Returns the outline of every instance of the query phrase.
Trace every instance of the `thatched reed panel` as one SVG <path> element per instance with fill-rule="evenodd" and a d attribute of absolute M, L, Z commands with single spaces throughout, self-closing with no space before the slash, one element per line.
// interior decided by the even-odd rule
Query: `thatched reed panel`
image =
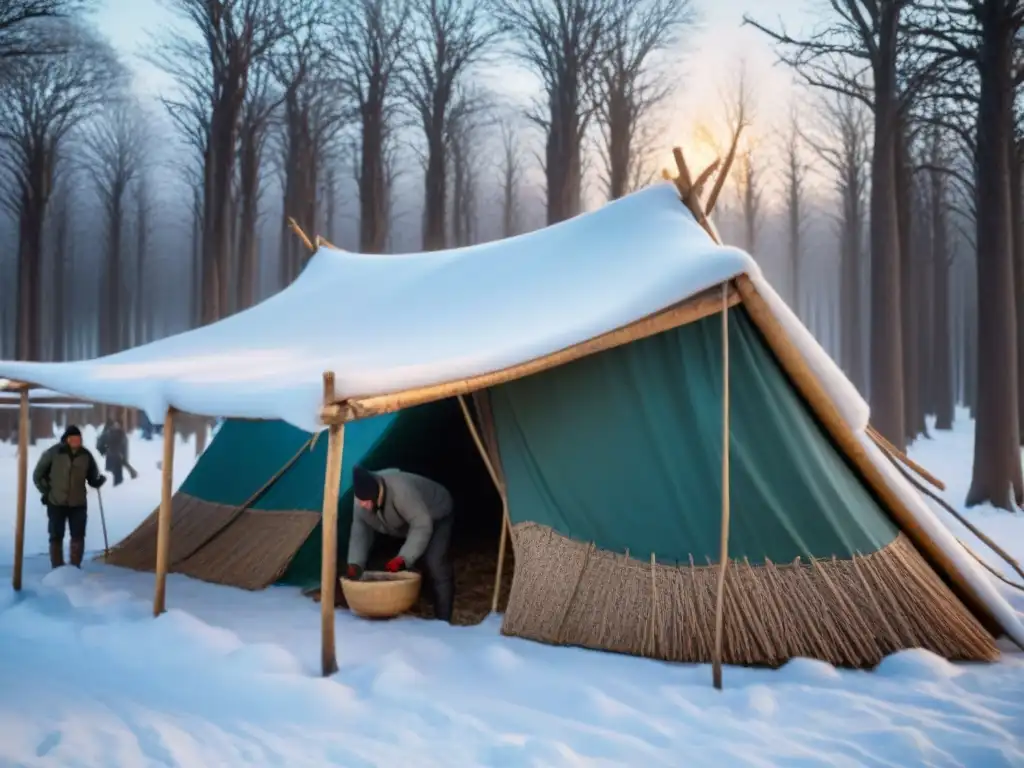
<path fill-rule="evenodd" d="M 796 656 L 813 657 L 841 667 L 871 668 L 895 650 L 920 647 L 952 660 L 994 660 L 1000 655 L 990 635 L 942 581 L 903 534 L 878 552 L 848 560 L 829 559 L 758 565 L 733 560 L 726 574 L 724 664 L 777 666 Z M 515 525 L 517 553 L 514 581 L 503 625 L 503 633 L 549 643 L 581 646 L 681 662 L 706 663 L 712 661 L 717 567 L 705 562 L 686 565 L 654 565 L 572 540 L 534 522 Z"/>
<path fill-rule="evenodd" d="M 247 510 L 238 515 L 237 507 L 211 503 L 180 492 L 173 497 L 170 542 L 169 571 L 186 575 L 205 581 L 253 590 L 267 588 L 283 575 L 295 554 L 320 521 L 320 514 L 308 511 L 279 511 Z M 155 511 L 137 528 L 109 552 L 106 563 L 136 570 L 152 571 L 155 567 L 156 554 L 157 516 Z M 214 536 L 235 514 L 236 519 Z"/>

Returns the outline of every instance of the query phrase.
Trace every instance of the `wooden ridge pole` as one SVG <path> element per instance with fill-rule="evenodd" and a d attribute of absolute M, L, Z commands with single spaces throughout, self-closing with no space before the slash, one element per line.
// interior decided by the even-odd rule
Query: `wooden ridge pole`
<path fill-rule="evenodd" d="M 337 560 L 338 522 L 338 507 L 343 457 L 344 423 L 333 423 L 328 426 L 328 444 L 322 512 L 322 541 L 320 602 L 321 608 L 321 648 L 322 676 L 327 677 L 338 671 L 335 634 L 335 597 L 338 580 Z M 325 405 L 333 402 L 335 397 L 335 376 L 333 372 L 324 372 L 323 377 L 323 401 Z"/>
<path fill-rule="evenodd" d="M 19 402 L 17 480 L 17 497 L 14 554 L 14 566 L 12 576 L 12 586 L 15 591 L 21 591 L 22 583 L 28 480 L 28 456 L 30 423 L 29 414 L 29 390 L 23 387 L 20 391 Z"/>
<path fill-rule="evenodd" d="M 716 600 L 715 623 L 715 642 L 713 660 L 713 684 L 716 689 L 722 690 L 722 668 L 724 621 L 724 601 L 727 567 L 729 559 L 728 551 L 730 520 L 730 420 L 729 397 L 729 335 L 727 291 L 727 283 L 723 283 L 722 327 L 723 341 L 723 437 L 722 460 L 722 494 L 720 564 Z"/>
<path fill-rule="evenodd" d="M 173 486 L 173 470 L 175 439 L 174 411 L 171 407 L 167 409 L 164 420 L 161 490 L 161 498 L 158 515 L 156 566 L 156 579 L 153 608 L 153 616 L 158 616 L 166 610 L 166 580 L 168 568 L 171 527 Z"/>

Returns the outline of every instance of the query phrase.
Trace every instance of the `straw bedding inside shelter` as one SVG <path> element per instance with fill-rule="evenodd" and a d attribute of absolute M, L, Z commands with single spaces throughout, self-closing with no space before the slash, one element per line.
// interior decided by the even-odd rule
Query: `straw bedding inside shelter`
<path fill-rule="evenodd" d="M 796 656 L 813 657 L 844 667 L 873 667 L 888 654 L 903 649 L 921 647 L 953 660 L 994 660 L 999 656 L 994 641 L 923 559 L 903 533 L 878 552 L 846 560 L 820 559 L 783 564 L 732 561 L 727 569 L 723 661 L 729 664 L 777 666 Z M 681 567 L 650 564 L 570 539 L 541 524 L 523 523 L 515 527 L 518 559 L 516 574 L 503 625 L 503 633 L 549 643 L 604 649 L 680 662 L 706 663 L 712 661 L 717 566 L 696 563 Z"/>
<path fill-rule="evenodd" d="M 298 549 L 318 524 L 321 515 L 307 511 L 269 511 L 249 509 L 236 516 L 238 507 L 216 504 L 180 492 L 173 497 L 169 560 L 169 571 L 212 582 L 254 590 L 266 588 L 280 578 Z M 134 531 L 110 551 L 107 562 L 112 565 L 147 571 L 155 570 L 157 527 L 157 514 L 155 511 Z"/>

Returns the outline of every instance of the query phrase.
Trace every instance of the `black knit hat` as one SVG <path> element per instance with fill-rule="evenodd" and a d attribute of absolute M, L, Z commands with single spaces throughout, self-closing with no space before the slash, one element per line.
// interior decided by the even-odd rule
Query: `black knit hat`
<path fill-rule="evenodd" d="M 74 425 L 69 425 L 65 430 L 62 436 L 61 441 L 66 442 L 68 438 L 73 437 L 82 437 L 81 432 L 79 428 Z"/>
<path fill-rule="evenodd" d="M 353 480 L 352 484 L 354 497 L 359 500 L 376 502 L 378 497 L 380 488 L 378 478 L 371 472 L 360 466 L 356 466 L 353 470 Z"/>

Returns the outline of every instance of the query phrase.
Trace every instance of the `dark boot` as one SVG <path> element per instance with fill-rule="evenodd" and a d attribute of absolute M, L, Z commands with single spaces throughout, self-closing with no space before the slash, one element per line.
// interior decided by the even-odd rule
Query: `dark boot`
<path fill-rule="evenodd" d="M 80 569 L 84 554 L 84 539 L 71 539 L 70 544 L 70 564 Z"/>
<path fill-rule="evenodd" d="M 451 623 L 453 614 L 454 596 L 454 582 L 450 578 L 445 580 L 433 582 L 433 589 L 435 617 L 440 620 Z"/>
<path fill-rule="evenodd" d="M 51 568 L 55 569 L 65 565 L 63 546 L 63 541 L 49 541 L 49 551 Z"/>

